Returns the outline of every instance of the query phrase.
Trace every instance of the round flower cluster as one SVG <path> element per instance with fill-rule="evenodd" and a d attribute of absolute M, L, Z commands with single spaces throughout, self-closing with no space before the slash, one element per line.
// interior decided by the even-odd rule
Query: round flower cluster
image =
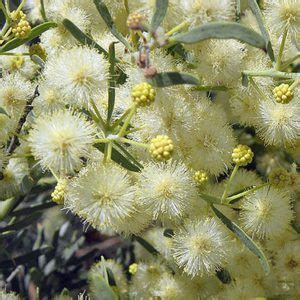
<path fill-rule="evenodd" d="M 145 16 L 139 13 L 130 13 L 128 17 L 126 23 L 129 28 L 133 30 L 139 30 L 141 28 L 142 24 L 145 19 Z"/>
<path fill-rule="evenodd" d="M 58 204 L 63 204 L 64 202 L 64 197 L 66 190 L 67 183 L 66 179 L 62 179 L 64 178 L 60 179 L 59 179 L 55 188 L 51 195 L 53 201 Z"/>
<path fill-rule="evenodd" d="M 156 93 L 153 87 L 149 84 L 145 82 L 139 84 L 134 86 L 132 90 L 132 99 L 135 105 L 142 107 L 147 106 L 148 106 L 152 103 L 153 103 L 155 99 Z"/>
<path fill-rule="evenodd" d="M 78 294 L 79 299 L 192 299 L 298 299 L 300 266 L 300 174 L 300 89 L 299 68 L 300 0 L 267 0 L 253 6 L 250 1 L 219 0 L 122 1 L 118 0 L 87 1 L 83 0 L 22 0 L 12 13 L 8 1 L 1 1 L 5 23 L 1 30 L 0 127 L 0 240 L 5 247 L 0 247 L 0 281 L 7 283 L 6 289 L 21 289 L 24 297 L 34 291 L 27 292 L 28 282 L 42 283 L 39 287 L 40 298 L 72 299 L 62 291 L 64 282 L 58 281 L 73 272 L 67 287 L 74 298 L 83 279 L 87 279 L 87 295 Z M 13 264 L 32 254 L 42 256 L 28 261 L 19 276 L 14 276 Z M 116 260 L 102 258 L 91 265 L 95 248 Z M 15 298 L 13 294 L 0 289 L 0 298 Z M 19 223 L 28 226 L 21 234 L 8 228 L 19 228 Z M 61 274 L 53 282 L 53 265 Z M 54 240 L 55 251 L 46 252 Z M 205 33 L 205 39 L 200 41 L 197 33 Z M 42 277 L 37 281 L 32 277 L 35 273 Z M 51 192 L 51 201 L 45 201 Z M 264 41 L 268 35 L 268 48 Z"/>
<path fill-rule="evenodd" d="M 292 90 L 288 84 L 285 84 L 283 83 L 278 86 L 277 86 L 273 89 L 273 93 L 275 100 L 279 103 L 286 104 L 290 102 L 293 99 L 294 95 Z"/>
<path fill-rule="evenodd" d="M 201 185 L 208 181 L 208 176 L 207 172 L 200 170 L 199 170 L 195 172 L 194 176 L 194 180 L 195 180 L 197 184 Z"/>
<path fill-rule="evenodd" d="M 245 166 L 252 162 L 252 161 L 254 154 L 251 149 L 251 148 L 246 145 L 242 145 L 240 144 L 234 148 L 233 151 L 232 156 L 233 162 L 237 165 L 241 166 Z"/>
<path fill-rule="evenodd" d="M 12 18 L 14 21 L 14 23 L 12 27 L 12 32 L 16 38 L 20 38 L 22 39 L 27 38 L 31 31 L 31 27 L 28 21 L 27 20 L 27 16 L 21 10 L 20 12 L 12 13 Z"/>
<path fill-rule="evenodd" d="M 168 136 L 164 135 L 158 135 L 158 136 L 152 139 L 150 143 L 150 146 L 149 151 L 152 157 L 158 161 L 167 160 L 171 158 L 174 148 L 173 142 Z"/>

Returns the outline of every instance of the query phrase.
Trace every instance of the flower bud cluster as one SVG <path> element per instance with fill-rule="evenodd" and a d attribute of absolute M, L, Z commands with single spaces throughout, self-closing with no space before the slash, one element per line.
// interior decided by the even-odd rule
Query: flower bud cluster
<path fill-rule="evenodd" d="M 159 135 L 150 141 L 150 153 L 153 158 L 159 161 L 167 160 L 171 158 L 174 148 L 173 142 L 168 136 L 164 135 Z"/>
<path fill-rule="evenodd" d="M 251 149 L 251 148 L 246 145 L 242 145 L 240 144 L 234 148 L 232 155 L 233 162 L 237 165 L 241 166 L 245 166 L 252 162 L 253 157 L 254 155 Z"/>
<path fill-rule="evenodd" d="M 27 18 L 26 14 L 21 11 L 19 12 L 12 12 L 11 14 L 12 20 L 13 18 L 14 23 L 12 27 L 12 32 L 16 38 L 24 39 L 25 38 L 31 33 L 31 27 L 28 21 L 27 22 Z"/>
<path fill-rule="evenodd" d="M 64 199 L 67 182 L 66 179 L 62 178 L 63 179 L 59 179 L 55 188 L 51 195 L 53 201 L 58 204 L 62 204 L 64 203 Z"/>

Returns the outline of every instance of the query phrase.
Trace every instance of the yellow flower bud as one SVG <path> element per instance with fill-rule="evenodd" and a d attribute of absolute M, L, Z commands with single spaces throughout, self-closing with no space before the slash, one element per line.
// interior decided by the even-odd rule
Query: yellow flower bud
<path fill-rule="evenodd" d="M 57 203 L 58 204 L 63 204 L 64 202 L 64 197 L 67 183 L 66 179 L 62 178 L 63 179 L 59 179 L 56 186 L 54 191 L 52 192 L 51 196 L 53 201 Z"/>
<path fill-rule="evenodd" d="M 45 61 L 47 56 L 47 54 L 45 50 L 41 45 L 42 44 L 34 44 L 30 46 L 29 51 L 30 56 L 35 55 L 39 56 L 43 61 Z"/>
<path fill-rule="evenodd" d="M 284 169 L 282 168 L 278 168 L 270 172 L 269 176 L 269 180 L 271 184 L 275 186 L 280 188 L 285 187 L 289 184 L 290 180 L 290 176 L 288 172 Z"/>
<path fill-rule="evenodd" d="M 28 21 L 27 22 L 27 18 L 26 14 L 21 11 L 14 11 L 12 12 L 11 13 L 11 17 L 13 21 L 12 26 L 12 32 L 14 36 L 14 37 L 22 39 L 28 37 L 31 31 L 31 27 Z"/>
<path fill-rule="evenodd" d="M 252 161 L 254 154 L 251 149 L 251 148 L 246 145 L 242 145 L 240 144 L 234 148 L 232 155 L 233 162 L 238 165 L 240 166 L 244 166 L 248 165 Z"/>
<path fill-rule="evenodd" d="M 285 84 L 283 83 L 273 89 L 273 93 L 275 100 L 279 103 L 286 104 L 290 102 L 293 98 L 294 94 L 292 90 L 288 84 Z"/>
<path fill-rule="evenodd" d="M 197 184 L 201 185 L 208 181 L 208 176 L 207 172 L 206 172 L 202 170 L 198 170 L 200 171 L 196 171 L 194 175 L 194 179 L 197 183 Z"/>
<path fill-rule="evenodd" d="M 129 273 L 133 275 L 135 275 L 138 269 L 138 264 L 136 263 L 134 263 L 130 265 L 129 268 Z"/>
<path fill-rule="evenodd" d="M 159 135 L 150 141 L 150 147 L 149 151 L 152 157 L 159 161 L 167 160 L 171 158 L 174 148 L 173 142 L 168 136 L 164 135 Z"/>
<path fill-rule="evenodd" d="M 134 86 L 132 90 L 132 97 L 133 101 L 137 106 L 141 106 L 142 107 L 150 105 L 155 99 L 156 93 L 153 87 L 149 84 L 145 82 L 139 84 Z"/>
<path fill-rule="evenodd" d="M 129 28 L 133 30 L 137 30 L 141 29 L 142 25 L 142 24 L 145 20 L 145 16 L 139 13 L 132 13 L 128 16 L 126 24 Z"/>

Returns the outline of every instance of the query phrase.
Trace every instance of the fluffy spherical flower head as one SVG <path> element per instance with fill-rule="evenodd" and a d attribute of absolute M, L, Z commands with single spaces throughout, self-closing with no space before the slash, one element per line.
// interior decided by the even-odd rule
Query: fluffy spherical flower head
<path fill-rule="evenodd" d="M 271 238 L 275 238 L 281 235 L 289 227 L 293 217 L 293 212 L 292 212 L 289 194 L 285 191 L 275 189 L 271 187 L 265 187 L 256 191 L 245 198 L 241 206 L 241 222 L 243 227 L 249 232 L 260 239 Z"/>
<path fill-rule="evenodd" d="M 186 209 L 189 205 L 189 200 L 195 198 L 196 192 L 195 188 L 193 185 L 193 181 L 187 169 L 183 164 L 172 162 L 168 163 L 149 163 L 142 171 L 140 181 L 140 203 L 145 206 L 149 212 L 153 214 L 154 218 L 162 217 L 168 219 L 177 219 L 183 216 Z"/>
<path fill-rule="evenodd" d="M 255 124 L 259 110 L 259 97 L 253 89 L 252 87 L 239 87 L 236 89 L 234 89 L 231 97 L 229 100 L 230 106 L 233 114 L 238 120 L 240 124 L 248 126 L 253 126 Z"/>
<path fill-rule="evenodd" d="M 19 115 L 23 110 L 28 99 L 33 96 L 34 91 L 30 82 L 26 81 L 20 74 L 16 73 L 14 74 L 5 74 L 0 80 L 0 107 L 3 107 L 11 117 L 19 117 Z"/>
<path fill-rule="evenodd" d="M 206 172 L 202 170 L 199 170 L 194 173 L 194 179 L 198 185 L 201 185 L 207 182 L 209 178 L 208 179 L 208 175 L 207 172 Z"/>
<path fill-rule="evenodd" d="M 210 40 L 205 42 L 204 46 L 200 49 L 201 53 L 201 58 L 198 64 L 198 69 L 207 84 L 218 85 L 225 85 L 229 87 L 236 86 L 239 79 L 244 66 L 244 57 L 246 56 L 246 52 L 245 45 L 237 41 L 233 40 Z"/>
<path fill-rule="evenodd" d="M 285 104 L 289 103 L 293 98 L 294 94 L 292 90 L 288 84 L 285 84 L 283 83 L 278 86 L 276 86 L 273 90 L 273 95 L 276 101 L 276 102 L 280 103 Z"/>
<path fill-rule="evenodd" d="M 275 267 L 277 271 L 279 276 L 284 278 L 286 280 L 296 280 L 299 278 L 300 270 L 300 245 L 299 240 L 293 240 L 295 241 L 290 241 L 286 243 L 285 244 L 277 253 L 275 263 L 276 263 Z"/>
<path fill-rule="evenodd" d="M 288 171 L 283 168 L 276 168 L 270 172 L 269 177 L 270 184 L 278 188 L 283 188 L 288 186 L 290 181 L 290 176 L 288 172 Z"/>
<path fill-rule="evenodd" d="M 137 12 L 129 14 L 129 15 L 127 19 L 126 23 L 129 28 L 133 30 L 137 30 L 141 29 L 141 27 L 146 18 L 145 17 L 145 16 Z"/>
<path fill-rule="evenodd" d="M 135 212 L 135 208 L 134 204 L 136 191 L 134 186 L 132 186 L 130 179 L 126 171 L 112 164 L 106 164 L 99 163 L 89 165 L 80 172 L 78 177 L 72 181 L 65 201 L 65 207 L 69 209 L 95 228 L 98 229 L 111 227 L 122 220 L 131 215 Z"/>
<path fill-rule="evenodd" d="M 182 7 L 182 11 L 186 17 L 192 20 L 194 25 L 197 25 L 213 21 L 228 21 L 233 19 L 235 14 L 234 7 L 234 1 L 230 0 L 211 0 L 207 1 L 199 0 L 187 0 L 180 3 Z"/>
<path fill-rule="evenodd" d="M 133 276 L 132 285 L 134 289 L 133 293 L 136 297 L 136 299 L 143 299 L 147 295 L 151 296 L 151 294 L 159 282 L 162 275 L 166 272 L 166 268 L 162 261 L 158 260 L 153 260 L 153 258 L 146 263 L 142 262 L 138 263 L 137 273 Z"/>
<path fill-rule="evenodd" d="M 174 237 L 173 252 L 173 256 L 179 267 L 183 268 L 184 272 L 192 276 L 208 274 L 211 274 L 221 267 L 225 261 L 228 254 L 226 251 L 228 244 L 226 235 L 219 224 L 213 219 L 208 218 L 204 220 L 192 220 L 185 224 L 183 229 L 175 233 Z"/>
<path fill-rule="evenodd" d="M 218 175 L 225 172 L 227 168 L 231 165 L 231 152 L 236 142 L 233 136 L 232 129 L 227 125 L 221 125 L 210 120 L 201 122 L 196 125 L 191 123 L 191 130 L 185 132 L 183 136 L 183 149 L 186 148 L 186 153 L 182 153 L 187 159 L 189 163 L 193 168 L 206 170 L 210 175 Z"/>
<path fill-rule="evenodd" d="M 270 101 L 265 101 L 260 104 L 260 110 L 257 125 L 256 125 L 258 133 L 267 145 L 284 146 L 292 145 L 296 142 L 299 137 L 300 133 L 300 106 L 292 100 L 289 104 L 282 105 L 282 104 Z"/>
<path fill-rule="evenodd" d="M 232 155 L 233 162 L 237 165 L 241 166 L 245 166 L 252 162 L 252 161 L 254 154 L 249 146 L 240 144 L 234 148 Z"/>
<path fill-rule="evenodd" d="M 111 259 L 107 259 L 102 261 L 102 260 L 94 264 L 89 271 L 90 276 L 91 275 L 99 275 L 103 276 L 103 270 L 108 269 L 112 272 L 114 278 L 116 283 L 117 290 L 122 294 L 126 293 L 128 290 L 127 280 L 121 264 L 117 263 L 115 260 Z"/>
<path fill-rule="evenodd" d="M 186 292 L 184 284 L 180 277 L 174 276 L 170 274 L 166 273 L 165 273 L 163 274 L 162 274 L 161 278 L 157 286 L 154 288 L 153 295 L 159 298 L 159 299 L 172 300 L 177 300 L 184 299 Z"/>
<path fill-rule="evenodd" d="M 51 169 L 60 173 L 70 173 L 80 168 L 82 161 L 82 157 L 89 157 L 89 150 L 95 140 L 96 132 L 95 127 L 84 118 L 81 114 L 73 112 L 69 110 L 59 110 L 50 115 L 41 115 L 37 118 L 29 135 L 29 141 L 34 157 L 39 160 L 42 167 Z"/>
<path fill-rule="evenodd" d="M 62 179 L 59 179 L 55 188 L 51 195 L 51 197 L 54 202 L 58 204 L 62 204 L 64 203 L 64 199 L 67 185 L 67 180 L 64 178 L 60 178 Z"/>
<path fill-rule="evenodd" d="M 45 68 L 45 76 L 47 81 L 52 85 L 60 89 L 68 99 L 79 105 L 88 104 L 89 100 L 99 95 L 99 90 L 104 87 L 105 87 L 108 76 L 108 64 L 104 57 L 95 50 L 87 47 L 76 47 L 69 50 L 63 50 L 56 56 L 51 57 L 46 63 Z"/>
<path fill-rule="evenodd" d="M 155 99 L 156 93 L 153 87 L 149 84 L 145 82 L 139 84 L 134 86 L 132 90 L 132 99 L 134 103 L 138 106 L 145 107 L 143 106 L 148 106 L 152 103 L 153 103 Z"/>
<path fill-rule="evenodd" d="M 266 3 L 266 8 L 265 13 L 267 21 L 269 24 L 270 28 L 274 30 L 278 33 L 282 33 L 286 29 L 290 30 L 293 34 L 299 32 L 300 28 L 300 8 L 298 0 L 267 0 Z"/>
<path fill-rule="evenodd" d="M 46 82 L 42 80 L 39 84 L 39 96 L 35 98 L 33 102 L 34 112 L 38 115 L 42 113 L 52 113 L 60 109 L 64 108 L 67 102 L 64 96 L 62 91 L 56 87 L 50 85 Z"/>
<path fill-rule="evenodd" d="M 157 160 L 160 161 L 169 160 L 171 157 L 174 149 L 174 145 L 173 142 L 168 136 L 164 135 L 158 135 L 157 137 L 153 138 L 150 142 L 150 146 L 149 151 L 152 157 Z"/>
<path fill-rule="evenodd" d="M 6 199 L 13 196 L 18 194 L 20 191 L 20 185 L 24 177 L 29 174 L 28 164 L 26 159 L 22 158 L 10 158 L 8 164 L 2 172 L 3 172 L 3 178 L 0 182 L 0 199 Z"/>
<path fill-rule="evenodd" d="M 112 227 L 112 229 L 116 232 L 125 236 L 131 235 L 134 234 L 138 234 L 143 231 L 148 227 L 152 220 L 152 216 L 150 213 L 143 211 L 145 210 L 137 205 L 133 205 L 132 208 L 132 213 L 128 215 L 121 219 L 115 221 Z"/>

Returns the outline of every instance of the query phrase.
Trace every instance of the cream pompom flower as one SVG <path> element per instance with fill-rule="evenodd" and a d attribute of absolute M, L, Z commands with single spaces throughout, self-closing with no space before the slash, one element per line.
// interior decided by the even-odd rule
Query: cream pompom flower
<path fill-rule="evenodd" d="M 276 238 L 286 231 L 289 226 L 293 218 L 293 213 L 291 207 L 290 198 L 287 192 L 282 190 L 278 190 L 271 187 L 265 187 L 256 191 L 245 198 L 241 205 L 241 222 L 244 229 L 260 239 L 271 238 Z"/>
<path fill-rule="evenodd" d="M 297 102 L 291 101 L 290 103 L 286 104 L 277 103 L 272 101 L 265 101 L 260 104 L 260 111 L 259 113 L 256 128 L 257 126 L 258 133 L 266 143 L 268 145 L 284 146 L 291 145 L 295 144 L 300 135 L 300 107 Z"/>
<path fill-rule="evenodd" d="M 207 83 L 207 84 L 218 85 L 225 85 L 229 87 L 235 86 L 239 81 L 244 65 L 244 59 L 246 55 L 246 50 L 245 45 L 237 41 L 233 40 L 211 40 L 206 42 L 200 49 L 201 53 L 199 60 L 199 70 L 201 74 Z"/>
<path fill-rule="evenodd" d="M 277 271 L 279 276 L 286 280 L 293 280 L 297 281 L 299 277 L 300 271 L 300 245 L 299 240 L 293 240 L 295 241 L 290 241 L 285 243 L 285 244 L 278 252 L 276 256 L 276 265 L 275 267 Z"/>
<path fill-rule="evenodd" d="M 187 169 L 183 164 L 174 162 L 168 163 L 150 163 L 142 170 L 140 182 L 140 194 L 139 199 L 141 204 L 145 206 L 147 210 L 153 214 L 154 218 L 177 220 L 185 214 L 186 210 L 191 202 L 196 196 L 196 190 L 193 184 L 193 180 Z"/>
<path fill-rule="evenodd" d="M 6 199 L 13 196 L 18 194 L 20 191 L 20 185 L 24 177 L 29 174 L 29 170 L 27 160 L 23 158 L 11 158 L 8 163 L 4 170 L 2 170 L 3 174 L 3 178 L 0 182 L 0 199 Z"/>
<path fill-rule="evenodd" d="M 52 113 L 57 110 L 59 109 L 63 109 L 66 105 L 66 101 L 62 91 L 57 88 L 50 85 L 47 82 L 43 81 L 39 83 L 39 96 L 34 99 L 33 105 L 35 113 L 39 114 L 42 113 Z"/>
<path fill-rule="evenodd" d="M 77 178 L 76 178 L 70 183 L 69 190 L 66 196 L 65 207 L 69 209 L 83 219 L 86 223 L 91 224 L 94 228 L 99 229 L 113 228 L 113 226 L 128 217 L 133 215 L 136 211 L 134 204 L 135 202 L 136 189 L 131 183 L 126 171 L 115 165 L 109 164 L 95 163 L 87 166 L 86 168 L 82 169 Z"/>
<path fill-rule="evenodd" d="M 170 300 L 177 300 L 184 299 L 184 297 L 188 295 L 186 295 L 185 284 L 181 279 L 181 277 L 170 275 L 172 274 L 164 273 L 161 277 L 157 286 L 156 285 L 153 291 L 153 295 L 159 298 L 159 299 Z"/>
<path fill-rule="evenodd" d="M 228 243 L 227 236 L 220 225 L 213 219 L 208 218 L 203 220 L 196 220 L 194 219 L 187 222 L 182 229 L 177 232 L 175 232 L 173 246 L 173 256 L 177 264 L 189 275 L 194 276 L 198 275 L 211 274 L 218 270 L 226 260 L 228 254 L 226 250 L 228 249 Z"/>
<path fill-rule="evenodd" d="M 95 50 L 87 47 L 76 47 L 69 50 L 62 50 L 57 57 L 51 57 L 47 62 L 45 66 L 45 77 L 47 82 L 55 87 L 59 88 L 64 94 L 67 99 L 75 104 L 84 105 L 88 104 L 89 100 L 99 95 L 100 89 L 105 87 L 108 76 L 108 64 L 104 57 Z"/>
<path fill-rule="evenodd" d="M 40 164 L 45 168 L 51 169 L 60 173 L 70 173 L 78 169 L 82 163 L 82 157 L 89 157 L 89 150 L 95 140 L 96 132 L 95 127 L 84 118 L 81 114 L 73 112 L 69 110 L 60 110 L 49 115 L 41 115 L 37 118 L 29 135 L 29 140 L 32 152 L 36 159 L 40 160 Z"/>
<path fill-rule="evenodd" d="M 298 0 L 266 0 L 266 8 L 265 13 L 266 19 L 269 24 L 270 28 L 275 30 L 276 32 L 281 33 L 286 29 L 290 30 L 291 32 L 295 33 L 299 32 L 300 28 L 300 6 Z"/>
<path fill-rule="evenodd" d="M 183 12 L 188 19 L 191 19 L 194 25 L 198 25 L 204 23 L 215 21 L 231 21 L 234 17 L 234 1 L 230 0 L 211 0 L 207 1 L 199 0 L 186 0 L 181 3 Z"/>
<path fill-rule="evenodd" d="M 0 107 L 4 108 L 8 114 L 16 119 L 20 116 L 25 106 L 27 101 L 33 96 L 34 90 L 31 83 L 23 78 L 20 74 L 16 73 L 14 74 L 5 74 L 0 80 Z"/>
<path fill-rule="evenodd" d="M 192 128 L 190 131 L 185 131 L 183 138 L 182 149 L 183 155 L 194 169 L 202 169 L 213 175 L 218 175 L 225 172 L 227 168 L 231 166 L 231 154 L 232 150 L 235 145 L 235 141 L 232 130 L 228 125 L 224 125 L 211 120 L 207 120 L 200 122 L 195 121 Z"/>

